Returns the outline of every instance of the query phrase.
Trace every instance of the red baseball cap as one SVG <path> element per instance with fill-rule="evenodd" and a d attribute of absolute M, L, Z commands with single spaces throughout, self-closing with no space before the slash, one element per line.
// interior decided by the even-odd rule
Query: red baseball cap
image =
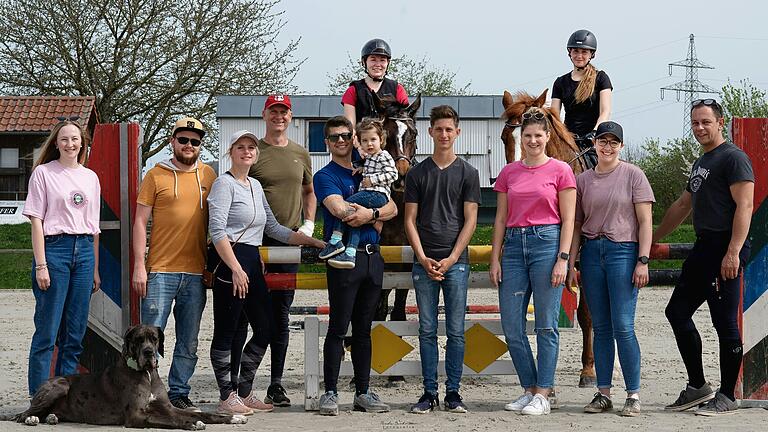
<path fill-rule="evenodd" d="M 292 108 L 290 99 L 288 95 L 282 95 L 278 94 L 276 95 L 271 95 L 266 99 L 264 107 L 265 110 L 269 108 L 274 105 L 282 105 L 290 110 Z"/>

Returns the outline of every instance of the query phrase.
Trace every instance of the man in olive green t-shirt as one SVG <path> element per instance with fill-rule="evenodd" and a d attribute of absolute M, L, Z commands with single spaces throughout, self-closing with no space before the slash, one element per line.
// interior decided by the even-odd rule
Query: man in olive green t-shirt
<path fill-rule="evenodd" d="M 278 222 L 282 225 L 312 236 L 314 229 L 314 220 L 317 203 L 312 182 L 312 171 L 309 153 L 304 147 L 288 139 L 286 131 L 292 119 L 291 102 L 288 95 L 272 95 L 267 98 L 262 114 L 266 125 L 266 136 L 258 141 L 260 153 L 258 161 L 251 169 L 249 175 L 257 179 L 261 184 L 268 202 Z M 290 406 L 290 401 L 281 383 L 289 339 L 289 311 L 296 291 L 290 290 L 271 291 L 273 318 L 272 322 L 271 351 L 271 382 L 264 402 L 278 406 Z M 266 266 L 267 272 L 280 273 L 298 273 L 298 264 L 270 264 Z M 285 244 L 265 236 L 263 244 L 267 246 L 285 246 Z"/>

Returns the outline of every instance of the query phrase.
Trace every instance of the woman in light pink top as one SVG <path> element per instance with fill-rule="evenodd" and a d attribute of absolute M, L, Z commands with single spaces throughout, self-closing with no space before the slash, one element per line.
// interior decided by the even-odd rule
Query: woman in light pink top
<path fill-rule="evenodd" d="M 574 232 L 570 257 L 570 268 L 572 269 L 581 244 L 580 265 L 584 294 L 591 314 L 594 334 L 594 354 L 598 389 L 591 402 L 584 407 L 585 412 L 597 413 L 614 410 L 610 397 L 616 345 L 624 378 L 627 397 L 620 414 L 624 416 L 637 416 L 640 412 L 640 349 L 634 330 L 634 321 L 638 290 L 648 283 L 648 257 L 651 245 L 651 208 L 654 198 L 650 185 L 642 170 L 631 164 L 620 160 L 619 155 L 623 146 L 623 131 L 620 125 L 610 120 L 598 125 L 595 143 L 598 160 L 597 166 L 580 174 L 577 179 L 577 201 Z M 569 282 L 573 281 L 575 269 L 569 272 Z"/>
<path fill-rule="evenodd" d="M 48 380 L 54 346 L 58 346 L 55 376 L 75 374 L 87 325 L 90 297 L 100 286 L 98 267 L 98 245 L 100 206 L 100 184 L 96 174 L 83 166 L 87 156 L 87 142 L 82 127 L 75 121 L 65 120 L 56 125 L 43 145 L 41 153 L 32 172 L 23 214 L 30 219 L 32 228 L 33 268 L 32 274 L 33 290 L 36 301 L 34 317 L 35 330 L 30 348 L 28 378 L 29 394 L 33 396 L 41 384 Z"/>

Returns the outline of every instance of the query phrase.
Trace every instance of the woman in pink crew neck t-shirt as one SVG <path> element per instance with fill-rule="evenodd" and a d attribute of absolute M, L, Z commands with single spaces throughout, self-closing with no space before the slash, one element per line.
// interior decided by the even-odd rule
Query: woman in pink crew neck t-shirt
<path fill-rule="evenodd" d="M 82 342 L 87 326 L 90 297 L 101 286 L 98 271 L 98 245 L 100 206 L 100 183 L 95 173 L 82 165 L 86 160 L 87 144 L 82 127 L 74 121 L 62 121 L 54 127 L 44 144 L 31 176 L 23 214 L 30 219 L 32 228 L 33 266 L 32 274 L 33 292 L 36 300 L 34 317 L 35 331 L 31 343 L 28 374 L 29 394 L 33 395 L 41 385 L 48 379 L 54 346 L 58 346 L 55 376 L 74 375 L 82 349 Z"/>
<path fill-rule="evenodd" d="M 521 135 L 526 158 L 503 167 L 496 182 L 497 212 L 494 227 L 490 273 L 491 282 L 498 287 L 501 321 L 509 351 L 524 393 L 505 406 L 506 410 L 518 412 L 525 415 L 544 415 L 550 412 L 548 396 L 553 386 L 559 346 L 558 322 L 561 296 L 566 275 L 574 218 L 576 194 L 574 173 L 566 163 L 548 157 L 545 152 L 551 129 L 549 114 L 538 108 L 532 108 L 523 115 Z M 537 346 L 537 357 L 535 361 L 526 333 L 526 312 L 531 295 L 533 295 Z"/>

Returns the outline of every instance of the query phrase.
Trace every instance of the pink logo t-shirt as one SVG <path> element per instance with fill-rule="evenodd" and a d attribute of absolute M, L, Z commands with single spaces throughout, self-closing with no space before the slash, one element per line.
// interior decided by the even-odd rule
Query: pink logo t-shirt
<path fill-rule="evenodd" d="M 91 170 L 80 165 L 76 168 L 66 168 L 57 159 L 48 163 L 40 165 L 33 171 L 30 178 L 27 198 L 22 213 L 29 218 L 35 217 L 43 220 L 43 235 L 70 234 L 100 234 L 99 224 L 100 216 L 100 185 L 97 175 Z"/>
<path fill-rule="evenodd" d="M 558 192 L 570 188 L 576 188 L 575 176 L 569 165 L 564 162 L 550 158 L 546 163 L 535 167 L 527 167 L 519 160 L 506 165 L 501 171 L 496 181 L 494 191 L 506 193 L 508 205 L 506 227 L 525 227 L 537 225 L 557 224 L 561 222 L 559 207 L 559 199 Z"/>

